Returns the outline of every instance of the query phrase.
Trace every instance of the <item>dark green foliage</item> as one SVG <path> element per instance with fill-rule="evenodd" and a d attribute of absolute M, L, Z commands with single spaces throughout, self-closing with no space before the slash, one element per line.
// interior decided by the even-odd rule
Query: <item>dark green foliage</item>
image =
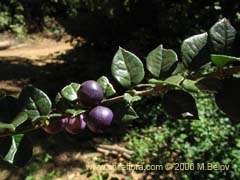
<path fill-rule="evenodd" d="M 134 152 L 132 159 L 134 162 L 150 164 L 164 164 L 170 162 L 181 163 L 179 162 L 194 163 L 208 162 L 212 163 L 217 162 L 221 164 L 230 164 L 230 170 L 226 171 L 174 171 L 175 176 L 179 179 L 232 179 L 236 180 L 239 179 L 240 153 L 240 141 L 239 134 L 240 126 L 234 124 L 220 112 L 215 104 L 213 96 L 201 93 L 195 96 L 198 108 L 200 120 L 189 122 L 190 121 L 179 120 L 175 121 L 169 120 L 161 113 L 162 109 L 161 106 L 154 104 L 154 100 L 150 106 L 148 112 L 143 114 L 145 116 L 140 116 L 145 123 L 146 123 L 155 118 L 156 122 L 160 121 L 164 123 L 160 124 L 153 124 L 144 128 L 136 128 L 126 135 L 126 139 L 130 141 L 130 147 Z M 145 111 L 146 107 L 139 107 L 138 112 Z M 159 171 L 160 175 L 165 172 Z"/>
<path fill-rule="evenodd" d="M 0 151 L 0 158 L 1 158 L 6 161 L 20 167 L 25 165 L 31 158 L 32 156 L 33 146 L 32 144 L 26 135 L 20 134 L 16 135 L 15 135 L 9 138 L 4 138 L 0 143 L 1 147 L 4 147 L 4 149 Z M 5 149 L 5 148 L 7 148 L 9 149 Z"/>
<path fill-rule="evenodd" d="M 188 93 L 184 91 L 180 90 L 171 90 L 166 93 L 163 98 L 163 104 L 165 111 L 169 114 L 171 118 L 180 119 L 182 118 L 187 119 L 198 119 L 198 113 L 194 98 Z"/>
<path fill-rule="evenodd" d="M 239 120 L 240 118 L 240 113 L 239 109 L 240 105 L 240 94 L 239 96 L 240 88 L 240 79 L 238 78 L 227 78 L 222 81 L 222 87 L 215 96 L 216 103 L 220 109 L 224 112 L 230 117 L 236 120 Z"/>

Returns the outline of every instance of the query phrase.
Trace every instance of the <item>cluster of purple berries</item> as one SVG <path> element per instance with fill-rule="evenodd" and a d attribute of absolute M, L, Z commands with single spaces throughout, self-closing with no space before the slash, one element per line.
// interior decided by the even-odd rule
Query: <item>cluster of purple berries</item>
<path fill-rule="evenodd" d="M 100 106 L 100 104 L 104 97 L 103 89 L 101 87 L 97 82 L 92 80 L 89 80 L 82 83 L 78 91 L 78 96 L 80 100 L 80 101 L 84 106 L 93 107 L 95 107 L 94 108 L 90 110 L 88 114 L 83 113 L 74 117 L 72 117 L 61 119 L 54 123 L 53 123 L 43 129 L 48 133 L 51 134 L 55 134 L 59 132 L 64 129 L 69 133 L 72 134 L 77 134 L 83 130 L 87 126 L 92 132 L 99 133 L 103 132 L 111 123 L 113 119 L 113 112 L 108 107 Z"/>

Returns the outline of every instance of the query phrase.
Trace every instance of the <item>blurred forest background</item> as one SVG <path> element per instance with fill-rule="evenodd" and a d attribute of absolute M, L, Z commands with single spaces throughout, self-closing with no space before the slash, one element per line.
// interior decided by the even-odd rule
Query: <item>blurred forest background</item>
<path fill-rule="evenodd" d="M 163 44 L 165 48 L 171 48 L 178 52 L 180 51 L 180 45 L 185 38 L 198 33 L 207 31 L 213 24 L 223 17 L 228 18 L 233 26 L 240 32 L 240 1 L 234 0 L 136 0 L 26 0 L 1 0 L 0 5 L 0 41 L 12 39 L 18 43 L 27 42 L 33 38 L 35 43 L 43 38 L 52 39 L 57 42 L 65 42 L 70 44 L 65 53 L 57 53 L 54 57 L 54 61 L 37 65 L 25 58 L 16 55 L 12 56 L 2 55 L 5 50 L 0 51 L 0 81 L 5 82 L 11 80 L 20 88 L 29 83 L 47 92 L 52 99 L 60 89 L 71 82 L 82 82 L 89 79 L 96 79 L 104 74 L 111 79 L 110 67 L 113 55 L 120 46 L 134 53 L 144 61 L 147 54 L 159 44 Z M 196 96 L 200 116 L 200 120 L 192 121 L 170 120 L 164 113 L 160 104 L 162 98 L 149 96 L 140 103 L 135 105 L 139 113 L 139 119 L 127 124 L 124 132 L 115 134 L 95 135 L 89 132 L 74 136 L 67 135 L 63 133 L 55 136 L 49 136 L 40 131 L 32 133 L 32 138 L 37 147 L 33 161 L 27 167 L 17 170 L 4 165 L 0 165 L 0 179 L 80 179 L 140 179 L 240 179 L 240 124 L 230 122 L 223 113 L 218 110 L 211 96 L 203 93 Z M 147 172 L 93 172 L 86 170 L 86 163 L 90 158 L 93 163 L 100 164 L 114 162 L 114 156 L 109 159 L 96 152 L 92 144 L 97 143 L 117 144 L 131 149 L 134 153 L 130 160 L 118 160 L 123 162 L 161 164 L 168 162 L 219 162 L 223 164 L 231 164 L 231 169 L 227 171 L 215 171 L 207 172 L 196 171 L 166 172 L 159 171 Z M 0 89 L 4 90 L 9 94 L 17 95 L 18 90 L 12 90 L 0 83 Z M 56 44 L 48 42 L 39 47 L 39 51 L 43 48 L 50 48 Z M 44 61 L 47 57 L 43 56 L 40 61 Z M 239 56 L 240 50 L 234 55 Z"/>

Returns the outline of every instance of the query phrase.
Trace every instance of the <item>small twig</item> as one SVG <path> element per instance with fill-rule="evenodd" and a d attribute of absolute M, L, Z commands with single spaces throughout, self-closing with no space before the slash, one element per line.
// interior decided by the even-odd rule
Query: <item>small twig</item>
<path fill-rule="evenodd" d="M 0 139 L 2 137 L 11 136 L 17 134 L 25 133 L 28 132 L 42 128 L 46 126 L 47 125 L 41 126 L 42 125 L 34 126 L 30 125 L 32 126 L 24 126 L 26 127 L 19 128 L 14 132 L 0 133 Z"/>
<path fill-rule="evenodd" d="M 107 150 L 100 148 L 97 147 L 96 150 L 102 153 L 104 153 L 104 155 L 109 155 L 111 152 Z"/>
<path fill-rule="evenodd" d="M 123 155 L 123 157 L 129 160 L 131 159 L 131 155 L 130 155 L 126 153 L 121 154 Z"/>
<path fill-rule="evenodd" d="M 166 87 L 161 87 L 157 86 L 159 87 L 152 88 L 145 90 L 139 91 L 135 91 L 130 95 L 137 96 L 143 96 L 152 94 L 161 93 L 165 92 L 166 91 Z M 115 103 L 120 102 L 124 100 L 124 96 L 122 94 L 121 96 L 117 96 L 112 98 L 103 100 L 102 103 L 104 105 L 109 105 Z"/>
<path fill-rule="evenodd" d="M 96 146 L 96 150 L 104 154 L 105 155 L 118 155 L 120 158 L 121 156 L 124 157 L 125 159 L 129 159 L 127 160 L 131 159 L 131 154 L 134 152 L 127 149 L 114 145 L 115 146 L 110 145 L 106 145 L 100 144 Z"/>
<path fill-rule="evenodd" d="M 127 149 L 114 145 L 115 146 L 109 145 L 107 145 L 99 144 L 98 147 L 108 150 L 113 151 L 117 151 L 121 153 L 125 153 L 130 155 L 134 152 Z"/>

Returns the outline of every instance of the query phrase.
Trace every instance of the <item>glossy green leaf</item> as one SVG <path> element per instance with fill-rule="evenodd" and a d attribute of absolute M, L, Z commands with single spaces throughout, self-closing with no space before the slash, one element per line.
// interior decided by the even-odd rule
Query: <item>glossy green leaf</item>
<path fill-rule="evenodd" d="M 187 71 L 187 70 L 182 62 L 178 63 L 177 64 L 177 65 L 173 72 L 172 71 L 172 75 L 176 75 L 181 74 Z"/>
<path fill-rule="evenodd" d="M 109 97 L 117 93 L 116 92 L 116 91 L 113 86 L 109 81 L 107 77 L 103 76 L 101 76 L 97 81 L 100 85 L 102 88 L 104 92 L 104 96 L 107 97 Z"/>
<path fill-rule="evenodd" d="M 184 91 L 180 90 L 169 90 L 163 97 L 163 105 L 166 112 L 170 117 L 177 119 L 198 119 L 198 113 L 195 101 L 193 97 L 188 93 Z"/>
<path fill-rule="evenodd" d="M 208 36 L 208 34 L 206 33 L 200 33 L 202 34 L 195 35 L 188 38 L 184 40 L 181 46 L 182 58 L 182 59 L 184 66 L 189 68 L 193 68 L 193 69 L 201 66 L 205 64 L 209 61 L 209 57 L 208 50 L 206 47 Z"/>
<path fill-rule="evenodd" d="M 163 81 L 170 85 L 179 86 L 179 85 L 184 79 L 184 77 L 179 75 L 174 75 L 176 76 L 171 76 L 168 78 L 164 80 L 166 81 Z"/>
<path fill-rule="evenodd" d="M 66 99 L 70 101 L 74 101 L 78 99 L 78 97 L 77 92 L 80 87 L 80 84 L 76 83 L 72 83 L 69 85 L 64 87 L 61 91 L 61 95 Z"/>
<path fill-rule="evenodd" d="M 49 123 L 49 116 L 48 115 L 44 115 L 42 116 L 38 116 L 33 119 L 32 120 L 32 124 L 35 126 L 40 125 L 40 126 L 44 125 L 48 125 Z"/>
<path fill-rule="evenodd" d="M 226 18 L 224 18 L 218 22 L 211 27 L 210 32 L 210 39 L 213 46 L 214 52 L 221 53 L 223 53 L 230 49 L 235 39 L 237 33 L 235 29 Z"/>
<path fill-rule="evenodd" d="M 76 116 L 82 113 L 86 112 L 86 110 L 80 109 L 68 109 L 65 111 L 68 115 L 69 114 L 72 116 Z"/>
<path fill-rule="evenodd" d="M 17 115 L 13 120 L 11 124 L 12 124 L 16 127 L 20 126 L 21 124 L 25 122 L 28 118 L 28 114 L 25 112 L 21 112 L 18 114 Z"/>
<path fill-rule="evenodd" d="M 58 111 L 63 112 L 65 112 L 65 110 L 71 107 L 71 102 L 64 98 L 63 97 L 60 93 L 58 93 L 55 98 L 54 103 L 54 109 L 55 107 Z"/>
<path fill-rule="evenodd" d="M 34 119 L 34 118 L 42 115 L 46 115 L 51 111 L 52 105 L 51 101 L 47 95 L 42 91 L 39 89 L 32 87 L 28 86 L 23 89 L 20 95 L 19 100 L 22 110 L 25 111 L 30 119 Z"/>
<path fill-rule="evenodd" d="M 112 74 L 114 77 L 123 87 L 128 88 L 132 86 L 140 83 L 143 79 L 145 74 L 143 65 L 141 61 L 137 56 L 130 52 L 120 47 L 118 51 L 116 53 L 113 59 L 111 69 Z"/>
<path fill-rule="evenodd" d="M 174 86 L 179 87 L 179 84 L 183 81 L 184 77 L 179 75 L 173 75 L 175 76 L 171 76 L 165 80 L 164 81 L 155 79 L 149 79 L 148 82 L 154 84 L 161 86 Z"/>
<path fill-rule="evenodd" d="M 49 119 L 54 118 L 59 118 L 63 116 L 62 114 L 58 113 L 51 113 L 53 114 L 49 114 L 48 117 Z"/>
<path fill-rule="evenodd" d="M 11 137 L 11 145 L 7 152 L 5 150 L 5 153 L 1 155 L 3 159 L 4 160 L 16 166 L 23 166 L 30 160 L 32 156 L 32 152 L 33 148 L 32 144 L 29 139 L 25 135 L 21 134 L 19 134 Z"/>
<path fill-rule="evenodd" d="M 8 123 L 4 123 L 0 122 L 0 133 L 9 132 L 14 132 L 15 130 L 15 126 L 12 124 Z"/>
<path fill-rule="evenodd" d="M 191 79 L 186 79 L 181 83 L 183 84 L 181 84 L 184 89 L 191 92 L 199 92 L 200 90 L 196 85 L 196 81 L 190 80 Z"/>
<path fill-rule="evenodd" d="M 178 60 L 177 55 L 173 50 L 169 49 L 164 49 L 162 45 L 160 45 L 149 53 L 147 57 L 146 62 L 147 68 L 151 74 L 157 78 L 159 77 L 161 72 L 166 72 L 172 67 L 174 63 Z"/>
<path fill-rule="evenodd" d="M 128 93 L 124 93 L 123 97 L 126 103 L 128 104 L 132 104 L 134 102 L 141 100 L 141 97 L 139 96 L 132 96 L 132 95 Z"/>
<path fill-rule="evenodd" d="M 233 56 L 221 55 L 212 54 L 211 57 L 212 62 L 219 68 L 221 68 L 225 66 L 227 64 L 231 62 L 234 62 L 239 61 L 240 63 L 240 58 L 234 57 Z"/>
<path fill-rule="evenodd" d="M 127 103 L 131 103 L 132 97 L 129 93 L 124 93 L 123 97 L 124 99 Z"/>
<path fill-rule="evenodd" d="M 136 102 L 141 100 L 143 98 L 140 96 L 133 96 L 131 102 Z"/>
<path fill-rule="evenodd" d="M 129 106 L 126 112 L 122 118 L 121 121 L 126 122 L 132 121 L 133 120 L 139 118 L 139 117 L 135 111 L 132 106 Z"/>
<path fill-rule="evenodd" d="M 49 124 L 49 120 L 50 121 L 53 119 L 59 119 L 63 117 L 63 115 L 58 113 L 53 113 L 51 114 L 46 115 L 35 117 L 37 118 L 32 119 L 32 124 L 35 125 L 42 125 L 40 126 L 44 125 L 48 125 Z"/>

